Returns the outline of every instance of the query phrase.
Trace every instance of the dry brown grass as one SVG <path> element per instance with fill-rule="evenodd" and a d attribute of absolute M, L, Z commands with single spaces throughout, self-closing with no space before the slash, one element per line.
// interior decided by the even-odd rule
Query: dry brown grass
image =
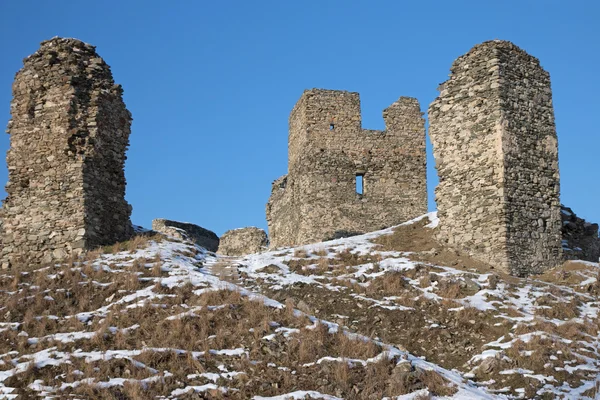
<path fill-rule="evenodd" d="M 306 267 L 315 264 L 315 259 L 305 258 L 300 258 L 298 259 L 294 259 L 284 262 L 289 267 L 290 271 L 294 272 L 301 275 L 310 275 L 314 272 Z M 280 270 L 275 266 L 273 272 L 269 270 L 267 265 L 267 267 L 262 268 L 261 272 L 265 272 L 270 273 L 277 272 Z"/>
<path fill-rule="evenodd" d="M 464 283 L 466 282 L 456 279 L 441 278 L 435 277 L 438 284 L 437 294 L 442 297 L 447 298 L 454 299 L 463 298 L 475 294 L 479 289 L 471 289 Z"/>
<path fill-rule="evenodd" d="M 370 263 L 374 265 L 372 272 L 377 272 L 379 269 L 379 263 L 381 260 L 381 256 L 377 254 L 373 255 L 358 255 L 353 253 L 348 249 L 334 258 L 325 257 L 313 258 L 303 258 L 293 259 L 285 262 L 292 271 L 298 274 L 307 276 L 316 275 L 328 275 L 333 277 L 345 275 L 356 271 L 353 267 Z M 275 273 L 279 272 L 279 268 L 271 268 L 267 266 L 260 272 Z"/>
<path fill-rule="evenodd" d="M 312 253 L 316 256 L 321 257 L 326 257 L 328 253 L 326 249 L 322 248 L 318 248 Z"/>
<path fill-rule="evenodd" d="M 297 358 L 300 363 L 308 363 L 326 355 L 326 341 L 328 328 L 322 324 L 318 324 L 316 328 L 311 330 L 305 330 L 296 336 L 296 340 L 298 341 Z"/>
<path fill-rule="evenodd" d="M 583 396 L 586 396 L 593 399 L 597 399 L 599 397 L 600 391 L 600 381 L 596 381 L 596 383 L 594 387 L 582 393 Z"/>
<path fill-rule="evenodd" d="M 570 286 L 577 290 L 577 289 L 581 290 L 579 284 L 586 279 L 585 275 L 579 274 L 583 271 L 587 275 L 597 276 L 597 281 L 585 290 L 595 293 L 600 285 L 598 278 L 599 273 L 588 265 L 575 261 L 565 261 L 563 265 L 549 270 L 542 274 L 535 277 L 539 280 L 550 283 Z"/>
<path fill-rule="evenodd" d="M 455 299 L 465 297 L 465 296 L 461 290 L 460 282 L 455 281 L 441 280 L 442 284 L 439 287 L 437 294 L 445 298 Z"/>
<path fill-rule="evenodd" d="M 430 250 L 436 246 L 436 242 L 432 239 L 431 230 L 424 228 L 430 221 L 426 218 L 416 223 L 398 227 L 394 231 L 391 235 L 382 235 L 375 239 L 374 242 L 381 245 L 383 251 L 405 251 L 418 252 Z"/>
<path fill-rule="evenodd" d="M 511 358 L 517 367 L 531 370 L 537 373 L 541 373 L 548 372 L 546 365 L 562 366 L 565 361 L 574 358 L 570 349 L 564 342 L 545 337 L 535 336 L 527 342 L 518 339 L 511 347 L 506 350 L 507 356 Z M 556 357 L 558 360 L 551 360 L 551 356 Z"/>
<path fill-rule="evenodd" d="M 535 304 L 540 307 L 535 310 L 535 314 L 546 318 L 555 319 L 568 320 L 576 318 L 579 316 L 579 306 L 581 305 L 581 301 L 574 296 L 570 302 L 566 302 L 562 299 L 558 299 L 553 296 L 546 295 L 538 298 Z"/>
<path fill-rule="evenodd" d="M 192 287 L 175 289 L 170 292 L 182 300 L 190 306 L 203 306 L 192 316 L 184 316 L 170 320 L 165 317 L 178 313 L 170 308 L 175 307 L 181 312 L 186 311 L 175 301 L 170 307 L 154 307 L 158 305 L 148 301 L 144 306 L 128 310 L 118 307 L 96 327 L 98 334 L 91 340 L 85 340 L 70 344 L 55 343 L 60 351 L 72 351 L 74 346 L 84 351 L 104 351 L 112 349 L 134 349 L 144 345 L 151 347 L 161 347 L 181 349 L 189 353 L 180 354 L 169 352 L 147 351 L 135 358 L 148 366 L 160 370 L 168 370 L 180 379 L 185 379 L 187 374 L 214 368 L 210 360 L 213 356 L 207 352 L 203 360 L 189 356 L 191 351 L 206 351 L 211 349 L 232 348 L 242 346 L 259 351 L 257 345 L 263 336 L 275 329 L 269 324 L 275 319 L 292 326 L 297 325 L 305 326 L 308 322 L 305 318 L 299 318 L 285 310 L 275 310 L 259 302 L 250 301 L 234 291 L 215 291 L 196 296 L 191 293 Z M 102 363 L 90 369 L 83 365 L 76 366 L 84 372 L 86 377 L 94 377 L 98 382 L 113 377 L 122 377 L 126 367 L 118 369 L 111 365 L 116 359 L 106 363 Z M 22 385 L 9 381 L 25 393 L 25 386 L 37 379 L 41 379 L 49 384 L 53 382 L 55 376 L 59 375 L 57 371 L 45 368 L 38 370 L 32 366 L 26 373 L 18 376 Z M 129 389 L 98 389 L 88 385 L 78 388 L 75 392 L 81 395 L 89 395 L 98 398 L 105 396 L 135 396 L 138 389 L 134 383 Z M 150 393 L 167 394 L 177 386 L 168 380 L 163 385 L 151 384 Z M 125 334 L 121 330 L 114 334 L 109 327 L 130 326 L 137 322 L 140 327 Z M 129 365 L 128 379 L 141 379 L 148 376 L 136 375 Z M 13 331 L 9 331 L 15 341 L 20 340 Z M 35 319 L 28 317 L 30 323 L 34 324 Z M 186 289 L 189 293 L 185 294 L 181 291 Z M 64 363 L 60 368 L 68 366 Z"/>
<path fill-rule="evenodd" d="M 439 374 L 433 371 L 427 370 L 422 372 L 419 378 L 427 388 L 433 395 L 440 396 L 450 396 L 456 393 L 458 390 Z"/>
<path fill-rule="evenodd" d="M 449 248 L 443 246 L 435 240 L 433 236 L 434 230 L 424 227 L 429 223 L 429 219 L 424 219 L 416 223 L 399 227 L 394 230 L 393 234 L 380 236 L 373 241 L 381 246 L 379 250 L 390 251 L 411 252 L 407 256 L 410 260 L 425 262 L 433 264 L 451 266 L 459 269 L 466 270 L 476 269 L 480 272 L 488 272 L 494 268 L 486 263 L 474 259 L 464 252 Z"/>
<path fill-rule="evenodd" d="M 304 249 L 303 249 L 300 248 L 295 250 L 293 256 L 296 258 L 306 258 L 309 256 L 307 251 Z"/>
<path fill-rule="evenodd" d="M 371 254 L 359 254 L 351 251 L 352 249 L 347 248 L 342 251 L 337 253 L 335 259 L 341 264 L 346 267 L 350 266 L 354 266 L 363 265 L 369 263 L 377 263 L 382 261 L 382 257 L 379 253 Z"/>
<path fill-rule="evenodd" d="M 500 307 L 500 309 L 502 312 L 503 313 L 510 317 L 522 317 L 523 315 L 523 313 L 517 309 L 511 306 L 507 306 L 509 307 Z"/>
<path fill-rule="evenodd" d="M 371 280 L 369 286 L 367 286 L 366 291 L 369 295 L 373 295 L 377 294 L 384 296 L 398 295 L 404 293 L 414 292 L 414 290 L 410 284 L 406 280 L 404 273 L 400 272 L 392 271 L 379 276 Z"/>
<path fill-rule="evenodd" d="M 334 260 L 326 257 L 321 257 L 317 259 L 311 258 L 297 259 L 293 259 L 289 261 L 285 262 L 288 266 L 290 270 L 298 274 L 306 276 L 315 275 L 324 275 L 331 271 L 335 272 Z M 268 269 L 263 272 L 270 272 Z"/>
<path fill-rule="evenodd" d="M 317 274 L 321 274 L 321 275 L 329 271 L 331 266 L 330 264 L 330 260 L 328 258 L 322 257 L 318 259 L 315 270 L 313 271 Z"/>
<path fill-rule="evenodd" d="M 133 252 L 139 249 L 146 248 L 151 241 L 160 242 L 165 239 L 164 235 L 160 234 L 149 235 L 145 234 L 139 234 L 134 236 L 134 237 L 127 241 L 120 242 L 108 247 L 113 251 L 108 251 L 112 253 L 117 253 L 122 251 L 126 251 Z"/>
<path fill-rule="evenodd" d="M 408 349 L 451 368 L 459 368 L 486 343 L 506 334 L 512 323 L 497 327 L 495 314 L 467 307 L 459 311 L 448 311 L 461 305 L 457 300 L 469 294 L 459 280 L 442 277 L 433 266 L 420 265 L 408 271 L 390 272 L 371 280 L 369 286 L 353 285 L 353 293 L 366 293 L 370 298 L 396 297 L 384 301 L 414 308 L 415 312 L 382 309 L 367 300 L 359 304 L 343 287 L 339 292 L 319 291 L 311 284 L 280 292 L 276 300 L 285 301 L 283 309 L 275 309 L 230 290 L 211 291 L 199 294 L 191 283 L 173 289 L 161 285 L 162 260 L 158 257 L 132 260 L 131 267 L 111 266 L 116 272 L 108 272 L 74 260 L 61 267 L 0 276 L 0 299 L 11 312 L 3 320 L 23 323 L 18 329 L 0 332 L 0 353 L 15 349 L 23 356 L 53 345 L 60 351 L 95 351 L 148 349 L 132 359 L 158 371 L 169 371 L 173 376 L 148 385 L 143 391 L 139 383 L 129 381 L 122 387 L 99 389 L 91 385 L 82 385 L 64 393 L 81 398 L 132 399 L 165 396 L 182 385 L 201 385 L 209 382 L 204 378 L 187 376 L 204 372 L 219 373 L 217 365 L 224 365 L 231 371 L 242 371 L 246 374 L 233 379 L 220 378 L 217 384 L 235 389 L 224 395 L 220 393 L 204 394 L 210 398 L 246 399 L 256 395 L 277 395 L 298 389 L 315 390 L 349 399 L 392 397 L 427 387 L 436 396 L 450 395 L 456 390 L 444 378 L 432 371 L 398 371 L 396 359 L 383 359 L 363 365 L 350 359 L 366 360 L 380 354 L 383 349 L 369 340 L 353 339 L 343 332 L 330 332 L 328 326 L 294 314 L 294 308 L 301 308 L 301 301 L 318 316 L 326 319 L 343 311 L 343 323 L 364 334 Z M 34 395 L 26 386 L 38 378 L 49 385 L 80 380 L 88 376 L 101 382 L 113 377 L 143 379 L 154 375 L 146 367 L 134 367 L 132 360 L 106 360 L 90 363 L 78 358 L 72 364 L 38 369 L 31 366 L 21 375 L 10 380 L 26 398 Z M 380 255 L 359 255 L 347 250 L 329 259 L 324 249 L 311 254 L 299 252 L 289 268 L 304 274 L 338 276 L 355 272 L 355 266 L 373 263 L 375 272 L 379 269 Z M 537 371 L 551 360 L 547 348 L 562 346 L 563 356 L 554 363 L 560 365 L 576 350 L 563 343 L 534 339 L 528 343 L 518 342 L 506 352 L 516 366 Z M 599 321 L 569 322 L 557 326 L 539 319 L 535 324 L 519 325 L 514 334 L 543 330 L 575 341 L 586 340 L 597 335 Z M 127 308 L 127 304 L 114 304 L 105 317 L 93 317 L 88 324 L 67 316 L 80 312 L 95 310 L 145 287 L 152 287 L 154 292 L 164 297 L 140 300 L 137 308 Z M 17 336 L 22 330 L 37 338 L 59 332 L 97 332 L 93 338 L 67 343 L 47 340 L 32 346 L 25 336 Z M 407 282 L 421 279 L 424 286 L 437 282 L 436 293 L 446 299 L 438 302 L 419 297 L 420 291 Z M 580 303 L 574 301 L 548 315 L 567 320 Z M 565 296 L 561 289 L 551 287 L 539 303 L 555 307 L 555 296 Z M 243 348 L 247 355 L 241 357 L 220 355 L 211 350 Z M 529 381 L 511 376 L 497 384 L 526 385 Z M 12 357 L 5 357 L 1 370 L 11 369 Z M 134 248 L 144 245 L 141 241 L 118 248 Z M 326 356 L 337 357 L 341 360 L 316 362 Z M 293 328 L 298 331 L 287 335 L 279 327 Z M 517 310 L 503 309 L 505 313 L 521 316 Z M 170 348 L 178 351 L 154 351 L 150 348 Z M 72 373 L 77 369 L 84 372 L 83 377 Z M 428 329 L 433 322 L 442 327 Z M 553 372 L 555 378 L 567 378 Z M 48 295 L 54 298 L 53 302 L 44 298 Z M 138 329 L 124 330 L 136 325 Z M 190 394 L 181 398 L 195 398 Z"/>
<path fill-rule="evenodd" d="M 125 386 L 101 389 L 90 385 L 81 385 L 63 393 L 83 398 L 103 398 L 133 399 L 167 395 L 183 382 L 187 384 L 205 384 L 205 380 L 189 382 L 188 375 L 206 372 L 218 372 L 217 365 L 227 365 L 230 370 L 246 372 L 242 377 L 218 383 L 239 390 L 229 392 L 224 398 L 245 399 L 257 394 L 276 395 L 288 392 L 298 387 L 334 394 L 341 390 L 343 398 L 360 399 L 365 394 L 379 398 L 385 395 L 399 395 L 423 384 L 416 375 L 409 379 L 412 385 L 401 390 L 392 376 L 394 361 L 386 360 L 364 366 L 357 364 L 350 367 L 347 362 L 326 362 L 302 368 L 303 363 L 314 363 L 321 357 L 328 356 L 364 360 L 375 356 L 383 350 L 369 340 L 351 339 L 342 332 L 330 333 L 327 326 L 319 323 L 313 326 L 307 318 L 293 315 L 294 303 L 290 298 L 283 309 L 274 309 L 256 301 L 251 301 L 237 292 L 226 290 L 206 292 L 197 296 L 192 285 L 170 289 L 157 284 L 157 292 L 168 297 L 146 301 L 140 307 L 128 308 L 124 305 L 115 305 L 105 319 L 99 320 L 94 319 L 89 327 L 74 319 L 67 320 L 70 325 L 58 324 L 55 320 L 34 318 L 39 309 L 31 308 L 24 317 L 27 329 L 40 334 L 44 331 L 92 329 L 98 333 L 90 340 L 81 340 L 71 343 L 48 343 L 56 346 L 58 351 L 72 352 L 76 348 L 82 351 L 134 350 L 144 346 L 148 348 L 172 348 L 180 351 L 145 351 L 133 358 L 148 367 L 171 373 L 172 377 L 148 384 L 142 392 L 138 383 L 128 382 Z M 72 365 L 63 364 L 58 367 L 37 369 L 33 367 L 8 382 L 18 388 L 18 392 L 28 396 L 34 393 L 25 387 L 35 380 L 41 379 L 45 385 L 57 385 L 57 376 L 66 376 L 61 382 L 72 382 L 85 378 L 94 378 L 96 382 L 105 382 L 111 377 L 123 377 L 129 379 L 142 379 L 152 376 L 148 369 L 135 367 L 130 360 L 105 360 L 87 364 L 83 359 L 76 359 Z M 118 275 L 125 278 L 114 287 L 130 289 L 140 284 L 137 273 L 155 274 L 141 263 Z M 82 286 L 82 293 L 91 289 L 79 283 L 89 281 L 82 277 L 80 271 L 67 269 L 60 279 L 69 288 Z M 24 338 L 17 336 L 17 331 L 1 332 L 6 342 L 20 343 L 19 352 L 26 353 L 31 351 Z M 227 349 L 244 347 L 250 358 L 225 356 L 210 353 L 211 349 Z M 286 339 L 279 333 L 270 341 L 263 338 L 273 334 L 279 325 L 299 330 Z M 265 367 L 269 362 L 290 369 L 286 371 Z M 71 373 L 76 369 L 83 371 L 84 376 L 76 376 Z M 126 332 L 122 330 L 135 324 L 140 327 Z M 31 289 L 23 287 L 21 282 L 18 287 L 25 294 Z M 328 388 L 329 382 L 335 383 L 335 392 Z M 192 356 L 192 352 L 203 352 L 201 356 Z M 260 360 L 260 364 L 250 364 L 250 360 Z M 98 304 L 87 302 L 85 307 Z M 178 314 L 179 318 L 167 319 Z M 299 370 L 295 375 L 290 370 Z M 220 398 L 216 394 L 210 398 Z M 34 296 L 36 302 L 42 301 Z"/>
<path fill-rule="evenodd" d="M 534 322 L 529 324 L 519 323 L 515 329 L 515 334 L 520 335 L 539 331 L 546 332 L 549 334 L 558 336 L 568 340 L 576 341 L 589 339 L 586 335 L 593 337 L 597 336 L 598 332 L 598 325 L 592 320 L 586 319 L 581 323 L 574 321 L 556 325 L 556 324 L 537 318 Z"/>

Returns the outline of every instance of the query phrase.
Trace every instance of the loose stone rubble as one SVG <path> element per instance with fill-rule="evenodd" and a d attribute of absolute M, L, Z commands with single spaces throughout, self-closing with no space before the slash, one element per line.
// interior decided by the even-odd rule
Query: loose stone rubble
<path fill-rule="evenodd" d="M 450 78 L 439 87 L 440 94 L 429 108 L 429 133 L 433 146 L 440 183 L 436 189 L 436 199 L 440 220 L 439 239 L 453 246 L 467 251 L 474 257 L 519 276 L 542 272 L 561 263 L 561 228 L 557 139 L 555 128 L 549 74 L 540 66 L 539 61 L 510 42 L 495 40 L 479 44 L 453 63 Z"/>
<path fill-rule="evenodd" d="M 219 246 L 219 237 L 213 232 L 194 224 L 163 219 L 154 219 L 152 222 L 152 229 L 157 232 L 183 240 L 190 240 L 212 252 L 216 252 Z"/>
<path fill-rule="evenodd" d="M 289 119 L 288 174 L 275 181 L 266 210 L 271 247 L 287 246 L 321 241 L 371 231 L 401 223 L 427 212 L 425 132 L 424 121 L 418 102 L 415 98 L 402 97 L 383 112 L 386 127 L 384 131 L 362 129 L 359 93 L 319 89 L 312 89 L 304 92 L 292 111 Z"/>
<path fill-rule="evenodd" d="M 10 136 L 10 148 L 7 155 L 8 173 L 7 194 L 0 214 L 1 224 L 2 268 L 29 263 L 46 263 L 77 255 L 88 249 L 128 239 L 133 231 L 130 221 L 131 207 L 124 199 L 126 182 L 124 172 L 125 153 L 129 143 L 131 116 L 122 99 L 123 89 L 113 81 L 110 68 L 96 52 L 95 47 L 75 39 L 54 38 L 42 43 L 39 50 L 25 59 L 23 68 L 16 74 L 11 105 L 11 118 L 6 131 Z"/>
<path fill-rule="evenodd" d="M 246 227 L 227 231 L 221 236 L 218 251 L 219 254 L 230 256 L 239 256 L 257 253 L 266 250 L 269 244 L 268 238 L 265 231 L 256 227 Z"/>

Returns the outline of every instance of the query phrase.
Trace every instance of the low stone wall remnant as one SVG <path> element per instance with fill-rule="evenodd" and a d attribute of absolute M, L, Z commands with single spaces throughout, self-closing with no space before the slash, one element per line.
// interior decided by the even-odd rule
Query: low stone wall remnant
<path fill-rule="evenodd" d="M 152 222 L 152 229 L 157 232 L 182 240 L 190 240 L 212 252 L 216 252 L 219 246 L 219 237 L 213 232 L 192 223 L 181 222 L 165 219 L 154 219 Z"/>
<path fill-rule="evenodd" d="M 219 247 L 217 253 L 228 256 L 240 256 L 257 253 L 264 251 L 268 248 L 269 242 L 266 232 L 262 229 L 255 227 L 245 227 L 226 231 L 221 237 Z"/>

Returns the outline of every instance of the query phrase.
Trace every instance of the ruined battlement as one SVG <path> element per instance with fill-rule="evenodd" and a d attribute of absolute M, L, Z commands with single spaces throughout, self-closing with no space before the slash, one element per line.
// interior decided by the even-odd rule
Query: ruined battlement
<path fill-rule="evenodd" d="M 133 233 L 129 218 L 132 208 L 124 201 L 125 189 L 124 163 L 129 142 L 131 115 L 122 100 L 122 87 L 114 83 L 110 68 L 96 52 L 95 47 L 75 39 L 55 38 L 42 42 L 40 49 L 25 59 L 23 68 L 16 74 L 11 105 L 11 119 L 6 130 L 10 137 L 10 148 L 7 154 L 9 180 L 6 186 L 7 195 L 0 213 L 2 228 L 0 236 L 3 267 L 26 262 L 46 263 L 76 255 L 86 249 L 127 239 Z"/>
<path fill-rule="evenodd" d="M 315 157 L 317 162 L 324 161 L 328 154 L 320 154 L 327 150 L 334 152 L 348 151 L 359 153 L 366 149 L 371 150 L 371 154 L 379 149 L 385 150 L 391 146 L 399 146 L 407 140 L 416 142 L 416 146 L 425 139 L 417 134 L 422 114 L 418 101 L 414 98 L 402 97 L 382 112 L 386 127 L 384 131 L 363 129 L 359 93 L 353 92 L 318 89 L 312 89 L 304 92 L 292 111 L 289 119 L 290 129 L 288 155 L 289 162 L 288 171 L 295 170 L 299 156 Z M 409 146 L 402 146 L 398 151 L 404 150 L 408 152 Z M 306 146 L 310 146 L 313 151 L 306 151 Z"/>
<path fill-rule="evenodd" d="M 417 99 L 402 97 L 383 112 L 386 128 L 382 131 L 362 129 L 360 95 L 354 92 L 318 89 L 305 90 L 292 110 L 289 120 L 288 174 L 274 182 L 271 197 L 267 207 L 271 247 L 299 244 L 329 239 L 343 235 L 365 232 L 396 224 L 426 212 L 426 165 L 424 121 Z"/>

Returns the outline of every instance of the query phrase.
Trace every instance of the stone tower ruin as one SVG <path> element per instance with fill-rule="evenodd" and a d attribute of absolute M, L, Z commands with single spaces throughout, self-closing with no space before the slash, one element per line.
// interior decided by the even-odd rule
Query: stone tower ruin
<path fill-rule="evenodd" d="M 561 227 L 557 138 L 555 127 L 549 74 L 540 66 L 539 60 L 509 42 L 495 40 L 479 44 L 452 64 L 450 78 L 439 87 L 440 94 L 429 108 L 429 133 L 433 146 L 440 183 L 436 189 L 436 199 L 440 221 L 439 238 L 450 245 L 467 251 L 475 257 L 519 276 L 537 273 L 561 263 Z"/>
<path fill-rule="evenodd" d="M 275 181 L 266 210 L 271 247 L 289 246 L 314 242 L 376 230 L 403 222 L 427 212 L 425 131 L 424 122 L 418 101 L 414 98 L 402 97 L 383 112 L 386 128 L 382 131 L 362 129 L 359 93 L 343 91 L 312 89 L 304 92 L 292 111 L 289 119 L 288 174 Z"/>
<path fill-rule="evenodd" d="M 123 103 L 121 86 L 114 83 L 110 68 L 96 52 L 95 47 L 75 39 L 54 38 L 43 43 L 38 51 L 24 60 L 24 66 L 17 74 L 13 85 L 12 116 L 7 131 L 10 135 L 10 148 L 7 155 L 9 179 L 6 189 L 8 195 L 4 201 L 0 216 L 2 222 L 1 239 L 3 267 L 29 262 L 46 263 L 76 255 L 87 249 L 127 239 L 133 233 L 130 221 L 131 208 L 124 199 L 125 189 L 124 163 L 129 142 L 131 115 Z"/>

